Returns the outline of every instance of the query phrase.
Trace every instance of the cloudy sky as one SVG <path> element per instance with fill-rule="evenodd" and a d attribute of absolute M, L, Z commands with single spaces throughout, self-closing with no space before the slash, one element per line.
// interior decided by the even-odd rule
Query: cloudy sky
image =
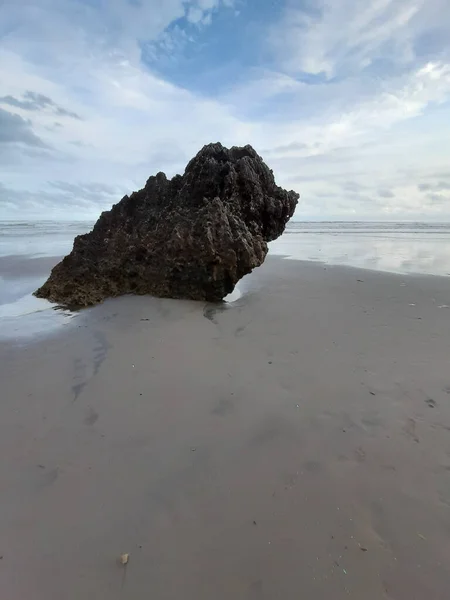
<path fill-rule="evenodd" d="M 163 169 L 169 176 L 182 171 L 188 160 L 205 142 L 220 141 L 226 145 L 252 144 L 274 170 L 278 183 L 301 193 L 297 218 L 384 219 L 450 219 L 450 2 L 446 0 L 2 0 L 0 8 L 0 219 L 92 219 L 126 193 L 142 187 L 149 175 Z"/>

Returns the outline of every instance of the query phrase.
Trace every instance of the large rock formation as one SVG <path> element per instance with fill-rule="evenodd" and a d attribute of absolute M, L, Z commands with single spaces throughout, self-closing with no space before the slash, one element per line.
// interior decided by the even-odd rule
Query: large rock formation
<path fill-rule="evenodd" d="M 72 252 L 54 267 L 48 280 L 35 294 L 61 304 L 75 306 L 87 306 L 100 302 L 108 297 L 130 293 L 199 300 L 219 301 L 232 291 L 239 279 L 263 263 L 268 250 L 267 243 L 281 235 L 297 204 L 298 194 L 292 191 L 288 192 L 276 186 L 272 172 L 251 146 L 226 148 L 217 143 L 205 146 L 188 164 L 183 176 L 177 175 L 169 181 L 163 172 L 150 177 L 142 190 L 125 197 L 108 212 L 103 212 L 91 232 L 75 238 Z"/>

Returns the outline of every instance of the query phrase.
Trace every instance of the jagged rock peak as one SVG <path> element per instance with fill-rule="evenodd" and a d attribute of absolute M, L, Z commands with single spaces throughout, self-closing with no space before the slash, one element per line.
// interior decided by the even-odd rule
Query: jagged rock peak
<path fill-rule="evenodd" d="M 102 213 L 91 232 L 75 238 L 72 252 L 56 265 L 46 283 L 35 294 L 64 305 L 86 306 L 101 302 L 104 298 L 130 293 L 199 300 L 218 301 L 230 293 L 241 278 L 263 263 L 268 250 L 267 243 L 281 235 L 294 211 L 299 197 L 296 192 L 283 190 L 275 184 L 273 173 L 251 146 L 226 148 L 217 142 L 203 147 L 188 164 L 183 175 L 176 175 L 170 181 L 163 172 L 150 177 L 144 188 L 125 197 L 109 211 Z"/>

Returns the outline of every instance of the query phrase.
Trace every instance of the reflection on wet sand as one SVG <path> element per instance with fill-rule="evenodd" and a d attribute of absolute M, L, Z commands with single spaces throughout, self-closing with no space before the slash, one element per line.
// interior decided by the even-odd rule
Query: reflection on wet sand
<path fill-rule="evenodd" d="M 417 273 L 441 275 L 450 275 L 450 224 L 396 223 L 291 223 L 284 236 L 270 245 L 270 253 L 284 255 L 301 260 L 319 261 L 331 264 L 352 266 L 376 270 L 399 273 Z"/>

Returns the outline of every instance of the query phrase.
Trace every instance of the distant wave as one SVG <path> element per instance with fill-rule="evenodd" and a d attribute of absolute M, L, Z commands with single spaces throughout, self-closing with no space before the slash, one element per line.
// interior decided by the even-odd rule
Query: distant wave
<path fill-rule="evenodd" d="M 450 223 L 410 222 L 372 222 L 352 221 L 308 222 L 292 221 L 288 223 L 285 234 L 290 235 L 301 233 L 304 234 L 351 235 L 402 234 L 414 234 L 421 233 L 437 235 L 441 234 L 450 235 Z"/>
<path fill-rule="evenodd" d="M 40 221 L 34 222 L 22 221 L 0 222 L 0 237 L 31 236 L 40 236 L 59 235 L 70 232 L 81 233 L 89 231 L 93 228 L 94 221 L 72 221 L 68 222 L 46 221 Z"/>

